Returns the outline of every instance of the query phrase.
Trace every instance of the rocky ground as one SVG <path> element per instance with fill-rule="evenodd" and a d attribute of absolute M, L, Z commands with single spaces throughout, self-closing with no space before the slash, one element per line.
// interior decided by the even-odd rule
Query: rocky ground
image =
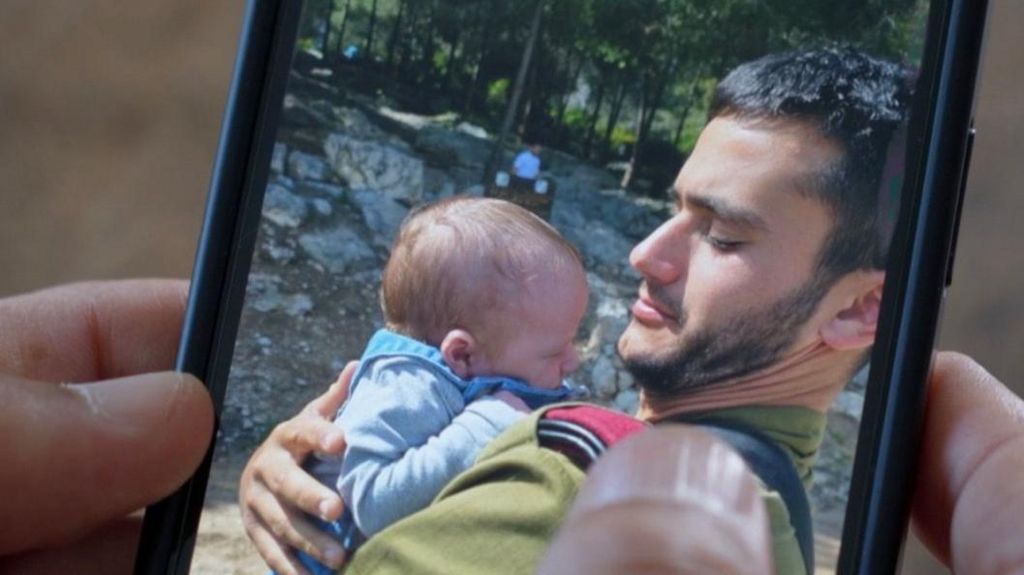
<path fill-rule="evenodd" d="M 204 513 L 197 555 L 221 556 L 206 573 L 221 572 L 225 564 L 235 565 L 236 573 L 263 573 L 240 529 L 233 487 L 245 459 L 276 422 L 288 418 L 332 381 L 347 360 L 358 357 L 369 335 L 383 323 L 377 303 L 380 270 L 395 230 L 412 205 L 459 193 L 482 195 L 481 177 L 492 143 L 487 133 L 452 116 L 426 117 L 397 112 L 393 103 L 340 93 L 314 79 L 292 75 L 271 170 L 219 434 L 210 513 Z M 637 390 L 614 352 L 614 343 L 625 326 L 640 277 L 626 264 L 630 249 L 668 215 L 669 202 L 635 197 L 619 190 L 613 174 L 550 149 L 544 153 L 545 175 L 557 185 L 551 222 L 582 250 L 588 271 L 591 303 L 577 338 L 584 362 L 573 380 L 588 387 L 591 400 L 631 413 L 637 405 Z M 831 415 L 812 493 L 822 551 L 827 553 L 831 538 L 838 537 L 863 394 L 863 381 L 855 381 L 841 396 Z"/>

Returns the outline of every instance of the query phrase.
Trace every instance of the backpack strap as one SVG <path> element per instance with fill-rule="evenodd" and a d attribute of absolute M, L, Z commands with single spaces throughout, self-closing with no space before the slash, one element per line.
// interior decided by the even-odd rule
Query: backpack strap
<path fill-rule="evenodd" d="M 768 488 L 779 493 L 785 505 L 800 548 L 806 570 L 809 575 L 814 573 L 814 550 L 813 527 L 808 496 L 791 457 L 772 439 L 760 431 L 744 425 L 715 419 L 701 419 L 698 424 L 729 444 L 740 454 L 754 472 Z"/>

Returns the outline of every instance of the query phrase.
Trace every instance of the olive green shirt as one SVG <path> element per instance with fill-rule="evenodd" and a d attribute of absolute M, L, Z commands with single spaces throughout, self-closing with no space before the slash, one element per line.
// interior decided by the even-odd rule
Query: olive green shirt
<path fill-rule="evenodd" d="M 349 575 L 371 574 L 527 574 L 534 573 L 586 475 L 563 454 L 538 446 L 536 428 L 543 409 L 513 426 L 488 445 L 471 468 L 454 479 L 427 508 L 389 526 L 362 545 L 344 570 Z M 825 415 L 808 409 L 791 407 L 744 407 L 693 416 L 686 419 L 699 424 L 701 417 L 713 415 L 717 419 L 735 421 L 763 431 L 792 456 L 806 487 L 811 483 L 811 468 L 825 427 Z M 803 575 L 805 571 L 800 550 L 784 504 L 779 493 L 765 490 L 764 499 L 770 517 L 777 575 Z"/>

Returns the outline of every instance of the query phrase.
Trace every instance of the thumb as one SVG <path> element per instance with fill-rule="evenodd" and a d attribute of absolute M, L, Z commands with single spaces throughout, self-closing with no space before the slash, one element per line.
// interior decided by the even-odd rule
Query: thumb
<path fill-rule="evenodd" d="M 679 426 L 663 426 L 630 437 L 615 446 L 595 464 L 541 566 L 540 574 L 676 573 L 681 574 L 725 573 L 764 575 L 773 571 L 767 516 L 756 481 L 739 455 L 718 439 L 697 429 Z"/>
<path fill-rule="evenodd" d="M 5 461 L 0 473 L 0 493 L 9 494 L 0 499 L 0 554 L 8 554 L 72 539 L 112 519 L 124 515 L 164 496 L 184 482 L 202 459 L 212 434 L 212 404 L 202 384 L 192 376 L 167 372 L 75 385 L 52 385 L 0 375 L 0 460 Z"/>

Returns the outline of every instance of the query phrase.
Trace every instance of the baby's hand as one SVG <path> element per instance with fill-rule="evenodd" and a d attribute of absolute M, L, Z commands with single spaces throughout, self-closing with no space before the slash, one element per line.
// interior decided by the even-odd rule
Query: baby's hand
<path fill-rule="evenodd" d="M 506 403 L 518 411 L 526 413 L 531 413 L 530 409 L 521 398 L 506 390 L 499 390 L 493 394 L 494 397 Z"/>

